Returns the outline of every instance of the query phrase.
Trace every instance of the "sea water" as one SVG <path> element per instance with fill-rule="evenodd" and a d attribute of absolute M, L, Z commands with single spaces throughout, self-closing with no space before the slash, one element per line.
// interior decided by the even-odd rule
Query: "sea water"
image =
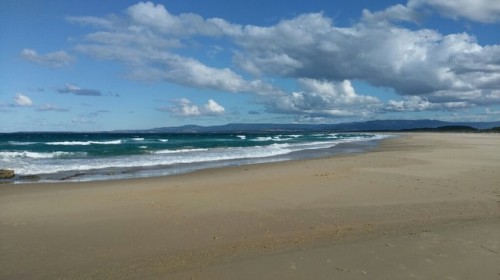
<path fill-rule="evenodd" d="M 0 137 L 0 169 L 13 169 L 16 174 L 15 182 L 34 180 L 39 181 L 59 181 L 63 180 L 80 181 L 167 175 L 182 173 L 207 168 L 295 159 L 330 155 L 339 152 L 335 147 L 342 143 L 371 143 L 375 140 L 384 139 L 386 135 L 362 133 L 190 133 L 186 134 L 176 133 L 149 133 L 145 134 L 129 133 L 2 133 Z"/>

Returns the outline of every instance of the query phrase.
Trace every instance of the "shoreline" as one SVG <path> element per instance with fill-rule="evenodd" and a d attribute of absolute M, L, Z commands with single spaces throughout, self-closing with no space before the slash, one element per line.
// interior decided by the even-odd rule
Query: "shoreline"
<path fill-rule="evenodd" d="M 376 147 L 380 141 L 389 138 L 394 137 L 395 134 L 376 134 L 384 138 L 347 142 L 339 142 L 328 148 L 310 149 L 290 152 L 286 154 L 259 158 L 245 158 L 229 160 L 225 160 L 194 163 L 183 163 L 171 165 L 157 166 L 139 166 L 131 168 L 111 168 L 84 170 L 62 171 L 63 172 L 22 175 L 13 178 L 0 180 L 2 184 L 58 183 L 79 182 L 93 182 L 113 180 L 143 179 L 153 177 L 165 177 L 169 176 L 193 173 L 201 170 L 222 168 L 279 162 L 293 161 L 320 158 L 325 158 L 343 154 L 366 152 Z"/>
<path fill-rule="evenodd" d="M 357 279 L 395 279 L 408 278 L 410 274 L 422 278 L 462 277 L 492 279 L 500 274 L 500 240 L 493 238 L 500 233 L 500 135 L 425 134 L 417 133 L 381 141 L 375 149 L 361 153 L 336 155 L 332 157 L 247 165 L 200 170 L 192 173 L 162 177 L 85 182 L 18 184 L 0 184 L 0 279 L 26 278 L 35 279 L 89 279 L 93 278 L 120 279 L 234 279 L 327 279 L 332 276 Z M 458 248 L 467 253 L 465 258 Z"/>

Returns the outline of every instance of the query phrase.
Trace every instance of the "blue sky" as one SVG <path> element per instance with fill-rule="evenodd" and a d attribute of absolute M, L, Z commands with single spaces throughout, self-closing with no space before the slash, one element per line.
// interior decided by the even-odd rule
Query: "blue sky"
<path fill-rule="evenodd" d="M 143 2 L 137 1 L 53 0 L 49 1 L 1 0 L 0 8 L 0 132 L 37 130 L 86 131 L 125 129 L 139 129 L 190 124 L 212 125 L 236 122 L 277 123 L 333 123 L 379 119 L 419 119 L 426 118 L 453 121 L 495 121 L 500 119 L 500 2 L 496 0 L 322 1 L 275 0 L 269 1 L 216 0 L 212 1 L 191 0 Z"/>

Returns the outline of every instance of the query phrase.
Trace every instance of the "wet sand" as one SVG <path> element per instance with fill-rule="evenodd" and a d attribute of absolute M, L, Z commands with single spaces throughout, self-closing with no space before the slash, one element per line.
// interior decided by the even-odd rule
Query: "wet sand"
<path fill-rule="evenodd" d="M 500 279 L 500 155 L 500 134 L 417 134 L 403 134 L 400 138 L 384 140 L 374 151 L 326 158 L 213 169 L 170 177 L 93 182 L 46 184 L 0 184 L 0 279 L 413 279 Z"/>

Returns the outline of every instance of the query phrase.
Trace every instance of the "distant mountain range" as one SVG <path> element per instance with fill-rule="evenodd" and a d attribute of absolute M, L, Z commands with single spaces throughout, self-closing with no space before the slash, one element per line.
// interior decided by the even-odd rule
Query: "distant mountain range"
<path fill-rule="evenodd" d="M 114 132 L 155 133 L 213 133 L 236 132 L 283 132 L 306 131 L 337 131 L 342 132 L 365 131 L 401 131 L 416 130 L 433 131 L 437 130 L 452 131 L 463 131 L 486 130 L 492 129 L 498 131 L 500 125 L 500 121 L 492 122 L 448 122 L 436 120 L 375 120 L 373 121 L 344 123 L 336 124 L 276 124 L 270 123 L 266 124 L 258 123 L 235 123 L 223 125 L 211 126 L 206 126 L 190 125 L 174 127 L 164 127 L 145 130 L 122 130 Z"/>

